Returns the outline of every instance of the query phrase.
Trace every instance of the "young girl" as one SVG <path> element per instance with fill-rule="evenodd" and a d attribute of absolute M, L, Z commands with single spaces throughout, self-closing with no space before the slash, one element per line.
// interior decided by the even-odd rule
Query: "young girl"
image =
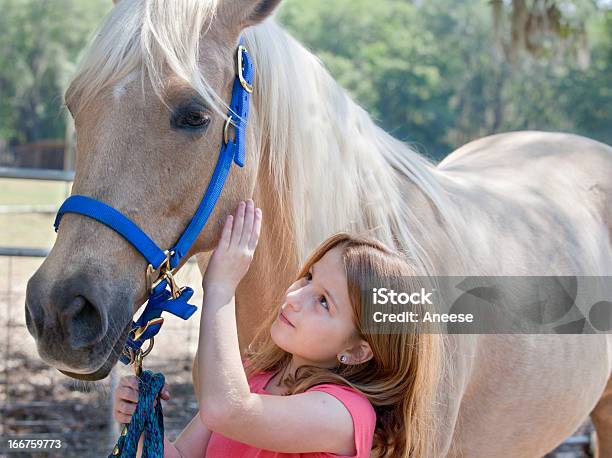
<path fill-rule="evenodd" d="M 218 245 L 211 258 L 203 279 L 204 298 L 201 318 L 199 344 L 194 367 L 194 385 L 200 410 L 174 442 L 164 439 L 164 457 L 369 457 L 372 449 L 373 456 L 414 457 L 433 456 L 433 402 L 440 361 L 439 335 L 418 332 L 390 333 L 379 327 L 372 330 L 364 324 L 373 310 L 371 294 L 361 294 L 368 284 L 401 291 L 419 290 L 413 279 L 415 274 L 403 256 L 368 238 L 339 233 L 326 240 L 311 255 L 286 293 L 284 301 L 265 322 L 243 360 L 240 355 L 236 328 L 234 294 L 237 286 L 249 268 L 259 237 L 262 215 L 251 200 L 240 203 L 234 216 L 228 216 Z M 138 398 L 136 376 L 122 378 L 115 394 L 115 419 L 128 424 Z M 170 399 L 166 386 L 161 399 Z"/>

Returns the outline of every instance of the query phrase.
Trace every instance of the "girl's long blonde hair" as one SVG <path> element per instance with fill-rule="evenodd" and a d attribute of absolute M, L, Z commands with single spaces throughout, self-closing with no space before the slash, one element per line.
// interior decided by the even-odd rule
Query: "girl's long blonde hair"
<path fill-rule="evenodd" d="M 417 273 L 400 253 L 391 250 L 372 238 L 340 232 L 328 238 L 310 255 L 298 274 L 298 279 L 306 275 L 312 265 L 334 247 L 341 247 L 349 294 L 354 313 L 355 327 L 360 336 L 369 343 L 374 357 L 365 363 L 354 365 L 338 365 L 334 370 L 305 365 L 299 368 L 294 377 L 289 376 L 285 381 L 290 394 L 300 393 L 315 385 L 330 383 L 351 386 L 366 395 L 376 411 L 377 419 L 373 445 L 374 455 L 384 457 L 424 457 L 435 456 L 434 413 L 435 396 L 441 370 L 443 341 L 440 334 L 423 332 L 418 327 L 411 332 L 385 332 L 380 326 L 373 333 L 364 325 L 370 312 L 374 310 L 371 295 L 361 293 L 369 285 L 379 285 L 397 291 L 407 292 L 420 290 Z M 285 370 L 293 356 L 276 345 L 271 338 L 270 329 L 279 312 L 280 306 L 262 324 L 247 351 L 248 362 L 245 368 L 248 377 L 260 372 Z M 423 317 L 424 310 L 420 305 L 412 309 Z"/>

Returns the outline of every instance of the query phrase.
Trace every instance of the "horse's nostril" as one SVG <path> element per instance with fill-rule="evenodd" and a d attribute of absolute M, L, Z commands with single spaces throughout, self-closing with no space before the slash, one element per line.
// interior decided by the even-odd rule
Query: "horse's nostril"
<path fill-rule="evenodd" d="M 62 324 L 65 331 L 68 336 L 68 341 L 71 348 L 75 350 L 93 345 L 101 340 L 106 335 L 106 321 L 103 315 L 95 305 L 82 296 L 76 296 L 62 314 Z"/>

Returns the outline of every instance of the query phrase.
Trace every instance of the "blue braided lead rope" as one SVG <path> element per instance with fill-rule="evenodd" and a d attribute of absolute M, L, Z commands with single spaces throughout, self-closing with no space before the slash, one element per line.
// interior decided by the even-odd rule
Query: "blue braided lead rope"
<path fill-rule="evenodd" d="M 129 425 L 124 425 L 120 437 L 108 458 L 135 458 L 139 439 L 143 431 L 145 435 L 143 447 L 142 458 L 163 458 L 164 446 L 164 429 L 161 397 L 154 407 L 155 398 L 160 394 L 165 382 L 164 374 L 158 373 L 154 374 L 149 370 L 144 370 L 139 378 L 139 398 L 135 413 L 132 416 Z"/>

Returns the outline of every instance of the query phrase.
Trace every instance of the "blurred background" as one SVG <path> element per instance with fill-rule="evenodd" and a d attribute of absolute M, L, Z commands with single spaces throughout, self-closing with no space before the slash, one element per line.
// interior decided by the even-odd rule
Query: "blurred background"
<path fill-rule="evenodd" d="M 462 1 L 437 0 L 284 0 L 276 19 L 320 58 L 332 74 L 372 116 L 380 126 L 437 161 L 468 141 L 499 132 L 529 129 L 571 132 L 612 144 L 612 0 L 472 0 Z M 0 439 L 0 457 L 7 447 L 6 438 L 62 438 L 66 446 L 61 456 L 88 456 L 108 453 L 119 432 L 110 417 L 110 393 L 117 378 L 130 370 L 119 366 L 109 379 L 95 384 L 76 383 L 41 363 L 24 324 L 24 298 L 26 281 L 42 261 L 54 239 L 52 223 L 55 212 L 70 190 L 74 160 L 73 126 L 63 106 L 63 93 L 80 55 L 105 13 L 112 7 L 112 0 L 0 0 Z M 197 411 L 191 384 L 191 363 L 197 342 L 197 315 L 185 323 L 173 317 L 168 318 L 155 351 L 144 365 L 167 374 L 173 399 L 165 404 L 168 431 L 173 438 Z M 588 423 L 553 454 L 557 457 L 590 457 L 590 428 Z M 183 281 L 199 287 L 198 268 L 192 263 L 181 273 Z M 185 346 L 175 346 L 176 339 L 185 339 Z"/>
<path fill-rule="evenodd" d="M 558 130 L 579 133 L 610 144 L 612 140 L 611 120 L 612 0 L 491 0 L 487 1 L 411 0 L 333 0 L 285 0 L 277 16 L 282 24 L 321 58 L 336 79 L 389 131 L 399 138 L 417 143 L 431 156 L 440 158 L 470 140 L 497 132 L 525 129 Z M 62 107 L 62 95 L 79 55 L 95 27 L 112 4 L 111 0 L 0 0 L 0 162 L 4 164 L 43 164 L 50 167 L 60 167 L 62 162 L 43 152 L 61 148 L 66 130 L 66 115 Z"/>

